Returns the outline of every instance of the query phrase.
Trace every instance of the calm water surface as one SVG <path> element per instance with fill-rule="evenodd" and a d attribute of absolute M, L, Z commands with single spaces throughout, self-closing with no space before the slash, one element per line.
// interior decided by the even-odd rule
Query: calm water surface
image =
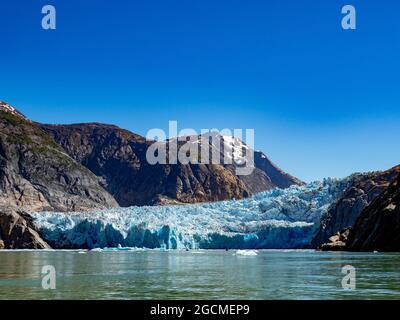
<path fill-rule="evenodd" d="M 143 251 L 92 252 L 66 251 L 0 251 L 0 299 L 400 299 L 400 253 L 333 253 L 309 251 L 303 250 L 299 251 L 271 250 L 259 251 L 257 256 L 243 256 L 235 255 L 235 251 L 169 251 L 149 250 Z M 41 270 L 44 265 L 54 265 L 57 271 L 56 290 L 43 290 L 41 286 Z M 341 282 L 344 275 L 341 271 L 344 265 L 353 265 L 356 269 L 356 290 L 342 290 Z"/>

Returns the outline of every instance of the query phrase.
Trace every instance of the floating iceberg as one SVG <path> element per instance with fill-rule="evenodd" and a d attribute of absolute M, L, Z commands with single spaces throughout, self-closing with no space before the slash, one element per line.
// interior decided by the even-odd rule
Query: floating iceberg
<path fill-rule="evenodd" d="M 327 179 L 302 186 L 293 186 L 287 189 L 275 189 L 257 194 L 247 199 L 226 201 L 205 204 L 123 208 L 77 213 L 61 213 L 47 212 L 31 213 L 34 222 L 46 240 L 55 248 L 83 248 L 88 249 L 114 247 L 134 247 L 176 249 L 268 249 L 272 248 L 277 249 L 306 248 L 319 225 L 320 220 L 330 206 L 351 183 L 351 178 L 341 180 L 335 179 Z"/>
<path fill-rule="evenodd" d="M 257 256 L 258 254 L 259 253 L 255 250 L 237 250 L 236 253 L 236 255 L 249 256 Z"/>

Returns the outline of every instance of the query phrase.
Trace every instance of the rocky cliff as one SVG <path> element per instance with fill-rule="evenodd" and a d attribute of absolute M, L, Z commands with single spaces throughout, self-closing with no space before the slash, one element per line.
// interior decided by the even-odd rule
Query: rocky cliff
<path fill-rule="evenodd" d="M 14 109 L 0 108 L 0 207 L 14 206 L 33 211 L 46 210 L 85 210 L 100 207 L 113 207 L 118 206 L 116 202 L 101 185 L 101 180 L 86 168 L 72 159 L 61 147 L 56 144 L 52 138 L 36 124 L 28 120 Z"/>
<path fill-rule="evenodd" d="M 398 252 L 400 249 L 400 174 L 397 179 L 365 209 L 358 218 L 349 235 L 347 242 L 347 249 L 357 251 L 394 251 Z"/>
<path fill-rule="evenodd" d="M 318 247 L 327 242 L 331 237 L 341 233 L 345 230 L 354 225 L 361 212 L 393 182 L 400 172 L 400 166 L 398 166 L 383 172 L 377 172 L 362 174 L 357 174 L 353 175 L 354 182 L 353 182 L 352 186 L 345 191 L 341 198 L 330 207 L 326 215 L 322 218 L 320 228 L 317 233 L 312 242 L 312 247 Z"/>
<path fill-rule="evenodd" d="M 37 230 L 35 228 L 29 215 L 26 214 L 21 211 L 17 211 L 9 208 L 7 209 L 0 209 L 0 249 L 46 249 L 50 247 L 41 237 Z"/>

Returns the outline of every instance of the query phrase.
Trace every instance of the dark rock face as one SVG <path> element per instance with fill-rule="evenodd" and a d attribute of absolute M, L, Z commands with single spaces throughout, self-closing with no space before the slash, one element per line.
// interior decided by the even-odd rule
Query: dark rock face
<path fill-rule="evenodd" d="M 46 249 L 50 247 L 40 236 L 33 224 L 29 216 L 29 215 L 9 209 L 0 209 L 0 249 Z"/>
<path fill-rule="evenodd" d="M 27 120 L 16 111 L 10 112 L 5 109 L 0 109 L 0 207 L 11 206 L 22 207 L 26 210 L 36 211 L 53 209 L 62 211 L 73 210 L 85 210 L 93 208 L 116 207 L 117 203 L 101 185 L 101 180 L 86 168 L 72 159 L 64 150 L 55 143 L 53 139 L 36 124 Z"/>
<path fill-rule="evenodd" d="M 114 126 L 93 123 L 91 124 L 61 125 L 41 125 L 42 129 L 49 133 L 60 146 L 73 158 L 82 164 L 106 182 L 105 187 L 114 197 L 121 206 L 204 202 L 243 198 L 255 193 L 278 187 L 284 188 L 294 184 L 302 184 L 301 181 L 285 173 L 278 168 L 264 155 L 260 152 L 255 152 L 255 163 L 257 167 L 250 176 L 236 176 L 235 171 L 235 165 L 187 164 L 162 164 L 150 165 L 145 158 L 148 147 L 152 144 L 140 136 Z"/>
<path fill-rule="evenodd" d="M 263 153 L 259 151 L 255 151 L 254 156 L 255 167 L 255 172 L 263 172 L 266 176 L 266 180 L 271 182 L 272 187 L 277 187 L 283 189 L 288 188 L 293 185 L 304 185 L 304 182 L 296 178 L 285 172 L 278 167 Z"/>
<path fill-rule="evenodd" d="M 357 220 L 349 236 L 347 243 L 347 249 L 355 251 L 384 251 L 389 252 L 394 251 L 398 252 L 400 249 L 400 174 L 397 179 L 363 211 Z"/>
<path fill-rule="evenodd" d="M 400 165 L 389 170 L 382 172 L 359 174 L 354 175 L 354 182 L 351 188 L 345 191 L 342 197 L 330 207 L 326 216 L 322 218 L 320 228 L 316 235 L 312 241 L 312 247 L 316 248 L 327 242 L 330 237 L 343 230 L 353 226 L 358 217 L 365 208 L 388 187 L 390 183 L 394 181 L 400 172 Z"/>
<path fill-rule="evenodd" d="M 245 189 L 249 195 L 277 188 L 285 189 L 293 185 L 303 185 L 304 183 L 300 180 L 286 173 L 278 167 L 263 153 L 259 151 L 254 151 L 254 163 L 255 167 L 253 171 L 250 175 L 240 175 L 236 177 L 244 184 Z M 234 173 L 234 168 L 230 168 L 230 166 L 224 166 L 229 169 Z"/>

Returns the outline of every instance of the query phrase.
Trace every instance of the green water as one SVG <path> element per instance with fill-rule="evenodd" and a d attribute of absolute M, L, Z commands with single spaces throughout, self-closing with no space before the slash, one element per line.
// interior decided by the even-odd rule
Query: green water
<path fill-rule="evenodd" d="M 243 256 L 235 255 L 235 251 L 169 251 L 150 250 L 144 251 L 91 252 L 81 253 L 77 251 L 0 251 L 0 299 L 400 299 L 400 253 L 332 253 L 309 251 L 293 251 L 273 250 L 259 251 L 257 256 Z M 56 290 L 44 290 L 41 285 L 42 279 L 41 270 L 44 265 L 53 265 L 56 270 Z M 356 269 L 356 290 L 343 289 L 341 283 L 344 276 L 341 272 L 344 265 L 353 265 Z"/>

